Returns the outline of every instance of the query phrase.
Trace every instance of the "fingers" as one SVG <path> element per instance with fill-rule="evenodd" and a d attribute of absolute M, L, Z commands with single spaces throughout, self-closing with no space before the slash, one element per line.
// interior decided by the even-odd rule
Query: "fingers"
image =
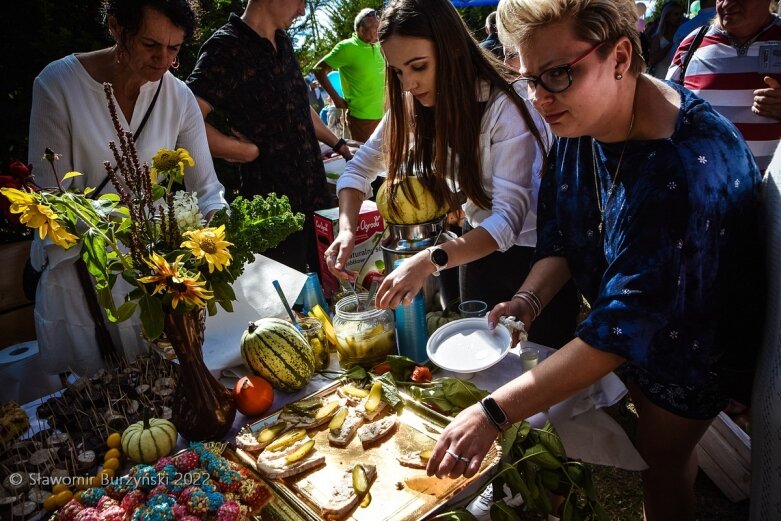
<path fill-rule="evenodd" d="M 389 308 L 394 309 L 400 305 L 409 305 L 412 301 L 418 292 L 412 288 L 408 284 L 401 282 L 392 273 L 385 278 L 378 289 L 375 299 L 376 306 L 382 309 Z"/>
<path fill-rule="evenodd" d="M 507 316 L 508 304 L 507 302 L 501 302 L 495 306 L 487 315 L 487 320 L 489 324 L 489 328 L 492 329 L 499 323 L 499 318 L 503 316 Z"/>
<path fill-rule="evenodd" d="M 781 89 L 781 82 L 770 76 L 765 76 L 763 79 L 764 83 L 769 87 L 773 89 Z"/>
<path fill-rule="evenodd" d="M 475 454 L 465 451 L 461 453 L 456 449 L 456 445 L 450 445 L 450 448 L 441 448 L 439 443 L 427 465 L 427 474 L 430 476 L 434 475 L 440 479 L 446 477 L 453 479 L 463 476 L 469 478 L 473 476 L 478 472 L 483 459 L 483 455 Z"/>

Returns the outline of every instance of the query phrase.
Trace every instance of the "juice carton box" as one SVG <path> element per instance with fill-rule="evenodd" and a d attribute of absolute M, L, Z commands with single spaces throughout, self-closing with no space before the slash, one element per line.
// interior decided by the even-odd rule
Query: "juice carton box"
<path fill-rule="evenodd" d="M 357 223 L 355 245 L 347 264 L 347 271 L 359 271 L 355 285 L 368 289 L 373 279 L 384 275 L 384 267 L 381 248 L 379 244 L 384 228 L 384 223 L 374 201 L 363 201 Z M 339 284 L 335 277 L 329 272 L 323 256 L 325 251 L 333 241 L 338 233 L 338 227 L 339 207 L 315 211 L 314 217 L 315 231 L 320 262 L 321 281 L 324 294 L 328 299 L 339 290 Z"/>

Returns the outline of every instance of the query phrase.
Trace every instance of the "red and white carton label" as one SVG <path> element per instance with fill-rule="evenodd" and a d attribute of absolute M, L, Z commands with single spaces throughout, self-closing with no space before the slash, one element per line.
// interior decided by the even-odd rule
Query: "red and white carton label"
<path fill-rule="evenodd" d="M 356 280 L 356 284 L 366 289 L 370 286 L 373 279 L 384 277 L 384 267 L 381 248 L 379 244 L 384 228 L 384 221 L 373 201 L 364 201 L 360 210 L 356 230 L 355 245 L 346 266 L 348 271 L 360 271 Z M 339 285 L 336 279 L 328 270 L 324 257 L 325 250 L 329 247 L 338 233 L 339 208 L 317 210 L 314 215 L 314 221 L 318 252 L 320 260 L 321 283 L 325 297 L 330 298 L 338 291 Z"/>

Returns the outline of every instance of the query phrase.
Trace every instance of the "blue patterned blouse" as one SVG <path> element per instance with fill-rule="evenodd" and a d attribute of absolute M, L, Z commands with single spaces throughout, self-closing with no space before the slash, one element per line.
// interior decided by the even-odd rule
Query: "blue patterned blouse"
<path fill-rule="evenodd" d="M 537 257 L 566 256 L 575 282 L 593 308 L 576 335 L 594 348 L 624 356 L 647 393 L 658 382 L 659 399 L 686 413 L 689 394 L 732 378 L 731 373 L 750 367 L 758 342 L 764 306 L 764 280 L 759 223 L 759 193 L 761 176 L 750 151 L 733 125 L 713 110 L 709 104 L 688 91 L 673 85 L 681 93 L 682 102 L 674 133 L 669 139 L 628 142 L 612 196 L 608 194 L 625 143 L 608 144 L 593 142 L 590 137 L 559 139 L 552 151 L 549 171 L 542 181 L 539 208 Z M 596 186 L 604 209 L 604 238 L 601 232 Z"/>

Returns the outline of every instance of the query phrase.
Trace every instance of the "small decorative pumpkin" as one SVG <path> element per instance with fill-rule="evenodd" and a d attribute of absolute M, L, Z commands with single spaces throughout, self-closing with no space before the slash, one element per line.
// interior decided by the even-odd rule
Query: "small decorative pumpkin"
<path fill-rule="evenodd" d="M 234 397 L 238 410 L 243 414 L 250 417 L 254 417 L 258 416 L 267 410 L 272 404 L 274 397 L 274 392 L 272 386 L 266 380 L 261 377 L 253 375 L 241 377 L 234 386 Z"/>
<path fill-rule="evenodd" d="M 431 194 L 421 182 L 415 177 L 408 177 L 404 181 L 415 195 L 417 206 L 413 205 L 412 201 L 405 195 L 402 186 L 398 186 L 394 193 L 398 214 L 392 211 L 390 204 L 390 194 L 386 182 L 382 184 L 378 190 L 375 198 L 379 212 L 387 222 L 398 224 L 416 224 L 429 222 L 446 214 L 446 208 L 439 207 Z"/>
<path fill-rule="evenodd" d="M 456 312 L 446 310 L 442 311 L 433 311 L 426 314 L 426 321 L 427 331 L 429 335 L 433 334 L 438 328 L 448 323 L 461 318 L 459 314 Z"/>
<path fill-rule="evenodd" d="M 122 451 L 131 459 L 139 463 L 150 464 L 156 462 L 159 458 L 169 455 L 175 446 L 177 438 L 177 429 L 170 421 L 158 418 L 145 419 L 132 424 L 126 428 L 121 437 Z"/>

